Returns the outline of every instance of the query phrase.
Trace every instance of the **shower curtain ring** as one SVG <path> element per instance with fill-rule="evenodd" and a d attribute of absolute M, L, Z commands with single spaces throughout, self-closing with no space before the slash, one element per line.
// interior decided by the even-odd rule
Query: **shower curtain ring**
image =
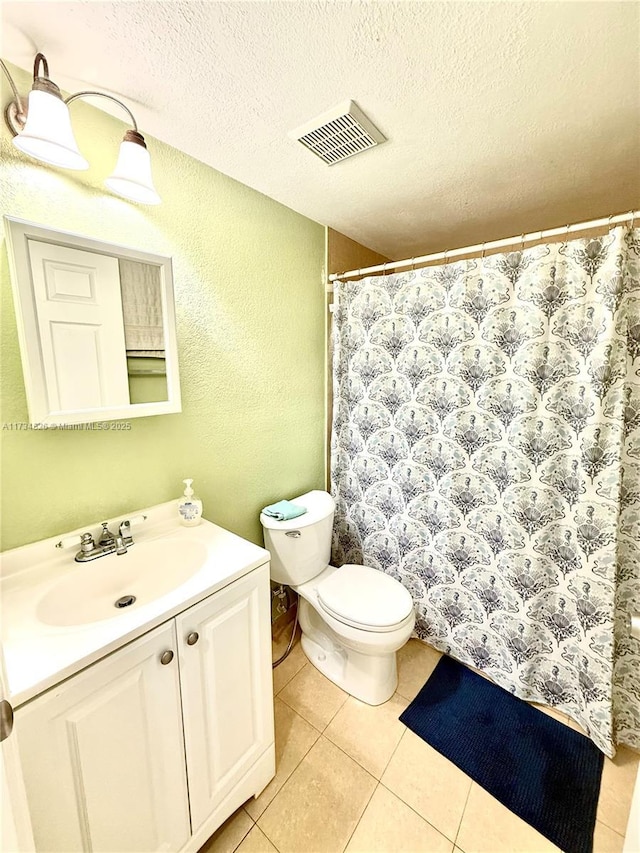
<path fill-rule="evenodd" d="M 630 227 L 632 231 L 634 227 L 635 217 L 635 210 L 631 210 L 630 212 L 631 218 L 631 225 Z"/>
<path fill-rule="evenodd" d="M 449 250 L 447 248 L 444 252 L 443 258 L 444 264 L 445 266 L 448 262 L 448 254 Z"/>
<path fill-rule="evenodd" d="M 415 271 L 415 257 L 412 258 L 411 267 L 412 271 Z"/>
<path fill-rule="evenodd" d="M 483 242 L 482 245 L 481 258 L 484 259 L 485 257 L 485 242 Z"/>
<path fill-rule="evenodd" d="M 524 252 L 525 237 L 525 233 L 523 232 L 521 236 L 521 252 Z"/>

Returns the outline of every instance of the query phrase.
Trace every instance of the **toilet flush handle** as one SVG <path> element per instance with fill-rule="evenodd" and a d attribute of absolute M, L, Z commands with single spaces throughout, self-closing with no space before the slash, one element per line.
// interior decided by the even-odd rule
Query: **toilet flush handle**
<path fill-rule="evenodd" d="M 301 534 L 302 533 L 298 530 L 292 530 L 290 531 L 286 531 L 286 535 L 287 537 L 296 538 L 300 538 Z"/>

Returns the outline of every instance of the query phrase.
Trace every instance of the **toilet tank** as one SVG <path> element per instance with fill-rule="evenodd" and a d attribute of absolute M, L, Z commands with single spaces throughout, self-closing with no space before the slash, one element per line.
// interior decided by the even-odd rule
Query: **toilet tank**
<path fill-rule="evenodd" d="M 308 509 L 305 514 L 294 519 L 286 521 L 278 521 L 261 513 L 260 520 L 264 530 L 265 547 L 271 552 L 271 579 L 290 586 L 297 586 L 320 574 L 329 563 L 330 559 L 332 531 L 335 503 L 332 497 L 324 491 L 314 490 L 298 497 L 292 498 L 290 502 Z"/>

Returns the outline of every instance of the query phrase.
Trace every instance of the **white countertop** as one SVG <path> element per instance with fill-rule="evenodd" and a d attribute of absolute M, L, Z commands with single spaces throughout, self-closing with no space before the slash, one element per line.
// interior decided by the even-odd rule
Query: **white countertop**
<path fill-rule="evenodd" d="M 41 623 L 37 615 L 38 602 L 62 579 L 74 571 L 88 572 L 109 566 L 106 562 L 127 558 L 113 554 L 85 563 L 78 563 L 73 559 L 78 548 L 56 549 L 55 544 L 63 537 L 86 531 L 98 534 L 101 525 L 92 525 L 1 554 L 2 570 L 0 585 L 2 620 L 1 633 L 8 693 L 7 697 L 15 708 L 69 676 L 153 628 L 252 570 L 270 561 L 269 552 L 205 520 L 195 527 L 187 528 L 180 525 L 174 500 L 164 504 L 117 517 L 109 527 L 117 531 L 118 521 L 143 513 L 148 520 L 133 529 L 134 545 L 166 537 L 196 541 L 205 545 L 207 553 L 206 563 L 185 582 L 167 594 L 148 603 L 137 602 L 125 611 L 114 611 L 114 617 L 89 624 L 59 627 Z"/>

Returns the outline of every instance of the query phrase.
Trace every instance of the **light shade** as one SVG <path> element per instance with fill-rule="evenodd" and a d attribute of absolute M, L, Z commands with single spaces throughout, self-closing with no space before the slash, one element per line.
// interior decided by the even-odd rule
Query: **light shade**
<path fill-rule="evenodd" d="M 121 145 L 115 169 L 112 175 L 105 180 L 106 186 L 114 192 L 130 200 L 145 204 L 159 204 L 161 200 L 154 187 L 152 178 L 150 157 L 144 142 L 130 141 L 126 137 L 135 135 L 133 131 L 128 131 Z"/>
<path fill-rule="evenodd" d="M 14 145 L 20 150 L 30 156 L 51 165 L 77 170 L 87 169 L 89 164 L 79 151 L 72 129 L 67 105 L 57 96 L 48 92 L 34 89 L 29 93 L 27 121 L 24 128 L 13 140 Z"/>

